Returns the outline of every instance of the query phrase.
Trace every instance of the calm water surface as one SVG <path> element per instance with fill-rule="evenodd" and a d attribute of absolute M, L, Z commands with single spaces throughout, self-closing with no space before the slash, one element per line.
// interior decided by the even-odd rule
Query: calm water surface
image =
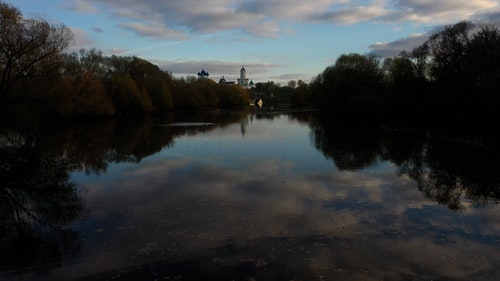
<path fill-rule="evenodd" d="M 306 112 L 222 112 L 139 120 L 109 120 L 91 124 L 55 125 L 32 124 L 6 127 L 0 132 L 0 166 L 3 185 L 0 204 L 0 280 L 396 280 L 498 280 L 500 272 L 500 179 L 497 140 L 480 133 L 458 133 L 385 126 L 341 126 Z"/>

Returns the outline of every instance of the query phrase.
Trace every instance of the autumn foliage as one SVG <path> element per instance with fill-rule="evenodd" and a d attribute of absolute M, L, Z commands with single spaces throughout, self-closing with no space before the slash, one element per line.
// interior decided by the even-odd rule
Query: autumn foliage
<path fill-rule="evenodd" d="M 207 79 L 196 79 L 192 77 L 176 79 L 168 72 L 145 60 L 137 57 L 104 56 L 101 51 L 93 49 L 70 53 L 66 51 L 73 39 L 72 31 L 63 25 L 52 25 L 43 20 L 25 19 L 17 8 L 0 1 L 0 107 L 11 112 L 50 112 L 67 116 L 159 113 L 173 110 L 215 108 L 248 104 L 249 98 L 248 93 L 242 87 L 219 84 Z"/>
<path fill-rule="evenodd" d="M 49 112 L 67 116 L 95 115 L 93 116 L 160 113 L 175 110 L 205 109 L 247 105 L 251 99 L 263 98 L 270 105 L 285 103 L 298 107 L 315 106 L 324 112 L 351 118 L 372 119 L 376 117 L 389 118 L 393 120 L 469 117 L 490 118 L 497 117 L 500 104 L 500 31 L 497 26 L 485 24 L 478 26 L 466 21 L 447 26 L 431 35 L 422 45 L 394 57 L 380 58 L 373 55 L 344 54 L 309 83 L 290 81 L 285 87 L 273 82 L 259 83 L 250 91 L 235 85 L 221 84 L 208 79 L 197 79 L 193 77 L 176 78 L 149 61 L 133 56 L 104 56 L 101 51 L 93 49 L 70 53 L 66 52 L 73 39 L 70 29 L 61 24 L 51 24 L 41 19 L 25 19 L 17 8 L 0 1 L 0 107 L 3 112 L 9 110 L 16 113 L 37 112 Z"/>

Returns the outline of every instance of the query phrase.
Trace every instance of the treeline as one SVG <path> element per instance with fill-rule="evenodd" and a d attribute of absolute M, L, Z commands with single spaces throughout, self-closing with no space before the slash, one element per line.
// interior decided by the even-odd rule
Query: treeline
<path fill-rule="evenodd" d="M 498 27 L 493 25 L 476 25 L 465 20 L 452 25 L 447 26 L 434 34 L 421 45 L 410 51 L 406 51 L 395 57 L 381 59 L 373 55 L 345 54 L 339 57 L 333 65 L 329 66 L 313 80 L 310 86 L 313 100 L 316 106 L 326 112 L 352 118 L 380 118 L 405 120 L 406 119 L 445 119 L 482 120 L 496 116 L 500 105 L 500 32 Z"/>
<path fill-rule="evenodd" d="M 248 104 L 249 96 L 245 89 L 235 85 L 218 84 L 211 80 L 191 77 L 176 79 L 169 73 L 160 69 L 156 65 L 137 57 L 103 56 L 101 51 L 94 49 L 68 53 L 67 49 L 73 40 L 73 33 L 64 25 L 53 25 L 44 20 L 24 18 L 18 9 L 0 1 L 0 107 L 3 111 L 9 108 L 49 111 L 67 116 L 82 115 L 107 115 L 137 113 L 158 113 L 172 110 L 214 108 Z"/>
<path fill-rule="evenodd" d="M 290 80 L 287 85 L 283 85 L 276 83 L 272 81 L 264 82 L 260 82 L 256 83 L 254 88 L 250 91 L 251 95 L 256 97 L 265 99 L 266 104 L 283 105 L 290 105 L 294 107 L 303 107 L 312 106 L 312 97 L 310 88 L 308 83 L 307 83 L 302 80 L 294 81 L 296 80 Z"/>
<path fill-rule="evenodd" d="M 286 103 L 297 107 L 314 106 L 326 113 L 348 118 L 406 120 L 456 119 L 479 120 L 498 117 L 500 101 L 500 29 L 493 25 L 477 25 L 464 21 L 445 27 L 431 36 L 426 42 L 410 51 L 406 51 L 397 56 L 383 59 L 373 55 L 349 54 L 342 55 L 309 83 L 290 81 L 285 87 L 273 82 L 259 83 L 249 92 L 236 85 L 218 84 L 211 80 L 192 77 L 176 79 L 170 73 L 147 61 L 137 57 L 103 56 L 101 51 L 93 49 L 70 53 L 66 52 L 73 39 L 71 31 L 63 25 L 55 25 L 39 19 L 25 19 L 17 8 L 0 1 L 0 109 L 4 112 L 9 108 L 18 113 L 30 112 L 34 109 L 58 113 L 65 116 L 84 115 L 106 115 L 140 113 L 159 113 L 174 110 L 228 107 L 248 104 L 249 97 L 264 98 L 266 104 Z"/>
<path fill-rule="evenodd" d="M 135 57 L 102 56 L 101 51 L 91 50 L 82 50 L 78 53 L 64 54 L 65 60 L 69 65 L 57 83 L 53 83 L 54 87 L 53 92 L 59 95 L 58 100 L 66 102 L 61 104 L 61 113 L 68 109 L 68 113 L 107 115 L 118 113 L 159 113 L 174 110 L 180 110 L 214 108 L 243 105 L 248 103 L 249 97 L 247 92 L 240 86 L 220 84 L 208 79 L 198 79 L 191 77 L 175 79 L 170 73 L 163 71 L 157 66 L 143 59 Z"/>
<path fill-rule="evenodd" d="M 398 126 L 375 126 L 359 124 L 355 126 L 340 119 L 333 120 L 327 116 L 314 115 L 309 122 L 311 129 L 311 141 L 326 157 L 334 162 L 336 168 L 343 171 L 357 171 L 371 167 L 376 163 L 387 161 L 393 164 L 399 176 L 407 176 L 417 184 L 419 190 L 425 197 L 444 205 L 453 210 L 465 209 L 472 204 L 478 206 L 492 204 L 498 204 L 500 200 L 500 174 L 496 172 L 500 155 L 497 145 L 500 139 L 497 133 L 489 128 L 480 131 L 476 128 L 451 128 L 434 131 L 425 129 L 419 129 L 400 131 Z"/>

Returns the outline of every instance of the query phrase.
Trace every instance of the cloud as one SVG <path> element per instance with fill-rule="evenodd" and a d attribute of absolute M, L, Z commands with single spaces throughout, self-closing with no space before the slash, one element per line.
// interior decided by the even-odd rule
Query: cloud
<path fill-rule="evenodd" d="M 424 43 L 428 38 L 430 34 L 415 34 L 390 42 L 383 42 L 377 43 L 370 45 L 371 53 L 378 55 L 382 57 L 391 57 L 396 56 L 403 51 L 410 51 L 414 48 Z"/>
<path fill-rule="evenodd" d="M 470 18 L 474 15 L 490 9 L 498 8 L 500 5 L 498 1 L 492 0 L 479 0 L 475 1 L 463 0 L 443 0 L 439 1 L 429 0 L 399 0 L 395 6 L 396 10 L 388 19 L 401 21 L 406 20 L 417 22 L 424 22 L 445 23 Z"/>
<path fill-rule="evenodd" d="M 273 76 L 269 78 L 276 80 L 274 81 L 282 81 L 301 80 L 307 83 L 308 82 L 313 78 L 308 76 L 310 75 L 305 74 L 295 73 L 287 73 L 289 74 L 284 74 L 277 76 Z"/>
<path fill-rule="evenodd" d="M 69 9 L 79 13 L 94 13 L 98 12 L 98 9 L 88 1 L 84 0 L 76 0 L 67 6 L 68 8 Z"/>
<path fill-rule="evenodd" d="M 390 11 L 385 8 L 385 1 L 374 1 L 369 5 L 364 5 L 352 7 L 344 7 L 342 8 L 311 15 L 310 20 L 318 22 L 330 22 L 340 24 L 352 24 L 364 21 L 375 21 L 389 15 Z"/>
<path fill-rule="evenodd" d="M 486 13 L 482 13 L 475 15 L 474 20 L 478 22 L 490 23 L 494 23 L 495 24 L 500 25 L 500 7 L 497 9 L 496 9 L 489 11 Z"/>
<path fill-rule="evenodd" d="M 140 22 L 133 22 L 129 23 L 125 23 L 119 24 L 119 26 L 136 34 L 143 37 L 150 37 L 159 39 L 168 38 L 180 40 L 184 40 L 185 37 L 182 31 L 177 30 L 168 28 L 160 23 L 147 24 Z"/>
<path fill-rule="evenodd" d="M 390 42 L 382 42 L 374 43 L 368 47 L 372 50 L 369 52 L 383 57 L 391 57 L 396 56 L 403 51 L 410 51 L 414 48 L 421 45 L 433 34 L 442 30 L 447 24 L 437 24 L 428 28 L 427 33 L 415 34 Z M 470 19 L 475 23 L 500 24 L 500 9 L 498 10 L 493 10 L 486 13 L 477 14 Z M 426 5 L 422 5 L 420 13 L 431 9 Z M 442 2 L 439 6 L 443 9 L 447 4 Z M 405 0 L 405 2 L 417 2 L 414 0 Z M 479 1 L 477 4 L 489 1 Z M 424 0 L 419 2 L 425 2 Z"/>
<path fill-rule="evenodd" d="M 105 50 L 104 53 L 106 54 L 119 55 L 123 55 L 128 53 L 129 51 L 128 49 L 116 48 L 111 48 L 113 49 Z"/>
<path fill-rule="evenodd" d="M 292 0 L 278 0 L 276 1 L 260 0 L 248 1 L 244 2 L 238 7 L 237 11 L 244 13 L 247 13 L 263 15 L 277 19 L 289 21 L 296 20 L 305 20 L 308 15 L 315 14 L 319 9 L 320 11 L 330 8 L 328 7 L 347 1 L 338 1 L 318 0 L 314 1 Z"/>
<path fill-rule="evenodd" d="M 278 31 L 277 25 L 270 19 L 258 14 L 238 12 L 232 7 L 237 3 L 233 0 L 215 0 L 208 3 L 201 3 L 195 0 L 177 1 L 153 1 L 141 2 L 130 0 L 116 1 L 88 0 L 104 7 L 103 12 L 109 13 L 110 16 L 119 22 L 119 26 L 125 29 L 130 30 L 142 36 L 161 39 L 168 37 L 178 38 L 180 31 L 186 35 L 191 34 L 213 34 L 221 31 L 234 30 L 239 30 L 257 37 L 266 36 L 272 36 L 274 32 Z M 167 30 L 167 32 L 161 32 L 161 29 Z"/>
<path fill-rule="evenodd" d="M 69 49 L 70 52 L 74 52 L 79 50 L 83 48 L 91 48 L 95 43 L 94 41 L 90 39 L 88 33 L 84 30 L 77 28 L 71 28 L 71 30 L 74 36 L 74 44 Z"/>
<path fill-rule="evenodd" d="M 97 12 L 104 13 L 117 22 L 117 26 L 143 37 L 163 39 L 183 40 L 194 35 L 203 35 L 233 32 L 237 34 L 245 34 L 252 37 L 274 37 L 292 32 L 295 24 L 306 23 L 354 24 L 362 22 L 381 22 L 392 23 L 406 21 L 419 23 L 438 24 L 449 23 L 465 19 L 469 19 L 480 16 L 489 16 L 498 18 L 500 3 L 495 0 L 444 0 L 440 1 L 426 0 L 401 0 L 397 1 L 381 0 L 313 0 L 309 1 L 297 0 L 276 0 L 272 1 L 264 0 L 245 1 L 237 0 L 213 0 L 201 3 L 197 0 L 169 1 L 154 0 L 146 1 L 122 0 L 76 0 L 71 9 L 82 13 Z"/>
<path fill-rule="evenodd" d="M 94 48 L 96 44 L 95 40 L 90 39 L 89 34 L 84 30 L 77 28 L 70 28 L 74 36 L 74 41 L 72 46 L 67 50 L 70 52 L 77 52 L 81 49 L 87 49 Z M 113 48 L 109 49 L 102 50 L 104 55 L 124 55 L 128 54 L 131 50 L 119 48 Z M 96 32 L 98 31 L 93 31 Z"/>
<path fill-rule="evenodd" d="M 390 23 L 407 21 L 419 23 L 450 23 L 458 20 L 469 19 L 478 14 L 493 10 L 500 7 L 499 1 L 489 0 L 470 1 L 466 0 L 444 0 L 440 1 L 428 0 L 400 0 L 393 3 L 385 0 L 375 0 L 360 6 L 347 5 L 336 7 L 331 5 L 329 10 L 318 14 L 313 14 L 309 17 L 312 21 L 325 22 L 330 22 L 340 24 L 352 24 L 365 21 L 386 22 Z M 351 3 L 357 2 L 353 0 Z"/>
<path fill-rule="evenodd" d="M 204 69 L 210 73 L 210 78 L 218 80 L 221 76 L 225 76 L 228 79 L 235 79 L 239 77 L 239 72 L 242 66 L 241 63 L 235 62 L 216 61 L 210 60 L 205 61 L 191 60 L 158 60 L 153 62 L 158 65 L 162 69 L 170 72 L 176 76 L 194 76 L 202 69 Z M 244 66 L 247 70 L 248 75 L 252 74 L 260 74 L 272 71 L 270 70 L 283 66 L 278 64 L 260 63 L 245 63 Z"/>
<path fill-rule="evenodd" d="M 101 33 L 105 31 L 101 28 L 99 27 L 98 27 L 93 27 L 92 30 L 93 31 L 96 33 Z"/>

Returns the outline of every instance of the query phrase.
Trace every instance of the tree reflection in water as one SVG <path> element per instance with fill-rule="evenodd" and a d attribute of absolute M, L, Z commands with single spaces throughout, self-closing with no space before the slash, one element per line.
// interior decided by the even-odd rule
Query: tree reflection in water
<path fill-rule="evenodd" d="M 79 253 L 80 245 L 80 240 L 77 232 L 64 228 L 66 224 L 77 218 L 83 211 L 83 203 L 78 193 L 76 185 L 70 182 L 68 171 L 72 164 L 66 158 L 59 154 L 54 154 L 39 147 L 33 135 L 22 136 L 16 133 L 0 134 L 0 177 L 2 185 L 0 191 L 0 220 L 1 224 L 0 233 L 0 255 L 2 271 L 14 271 L 20 273 L 27 270 L 45 271 L 59 263 L 64 255 Z"/>
<path fill-rule="evenodd" d="M 500 155 L 497 145 L 499 140 L 487 132 L 481 131 L 475 131 L 469 132 L 460 127 L 459 134 L 455 131 L 447 132 L 436 130 L 384 126 L 380 127 L 356 124 L 339 124 L 334 121 L 322 118 L 316 118 L 311 123 L 314 144 L 327 157 L 331 159 L 340 170 L 356 170 L 369 167 L 378 160 L 385 160 L 390 161 L 398 166 L 400 175 L 406 175 L 415 180 L 424 196 L 441 204 L 447 205 L 450 209 L 458 210 L 466 206 L 465 202 L 471 202 L 477 204 L 485 204 L 489 202 L 497 202 L 500 198 L 500 175 L 498 171 Z"/>
<path fill-rule="evenodd" d="M 89 174 L 98 174 L 106 172 L 109 162 L 140 162 L 143 158 L 158 152 L 163 148 L 171 145 L 175 136 L 197 133 L 212 129 L 208 127 L 185 127 L 157 126 L 178 120 L 195 122 L 200 120 L 223 124 L 241 121 L 246 116 L 245 112 L 229 115 L 222 118 L 217 114 L 200 112 L 186 116 L 176 115 L 165 116 L 155 120 L 147 118 L 130 118 L 123 122 L 116 120 L 102 120 L 97 123 L 80 123 L 76 124 L 60 123 L 54 126 L 44 122 L 37 124 L 21 124 L 13 128 L 12 124 L 0 126 L 0 271 L 8 275 L 34 271 L 42 274 L 54 267 L 59 266 L 64 256 L 77 254 L 81 249 L 81 239 L 78 233 L 68 228 L 69 224 L 86 214 L 82 197 L 83 188 L 70 181 L 70 172 L 83 171 Z"/>
<path fill-rule="evenodd" d="M 436 135 L 432 134 L 427 142 L 425 158 L 428 168 L 422 173 L 414 177 L 420 182 L 419 186 L 426 197 L 431 198 L 442 204 L 447 204 L 449 208 L 457 210 L 464 207 L 463 200 L 471 200 L 476 204 L 484 204 L 490 201 L 497 202 L 500 198 L 500 176 L 498 173 L 498 166 L 500 155 L 496 146 L 498 142 L 491 139 L 475 136 Z"/>
<path fill-rule="evenodd" d="M 23 129 L 1 129 L 0 137 L 0 271 L 6 275 L 19 274 L 29 271 L 43 273 L 61 264 L 65 256 L 78 254 L 82 246 L 81 236 L 68 225 L 86 214 L 81 187 L 70 181 L 70 173 L 78 171 L 94 174 L 105 173 L 110 163 L 125 162 L 139 162 L 146 157 L 172 145 L 177 137 L 184 135 L 194 135 L 212 130 L 213 126 L 197 127 L 161 126 L 173 122 L 208 122 L 218 124 L 217 128 L 223 128 L 229 124 L 241 123 L 243 135 L 246 124 L 254 118 L 271 120 L 282 115 L 310 126 L 310 136 L 314 146 L 336 165 L 339 170 L 352 171 L 368 168 L 380 161 L 389 161 L 398 167 L 399 175 L 408 177 L 416 181 L 420 190 L 425 197 L 445 205 L 454 210 L 466 208 L 469 203 L 484 204 L 500 199 L 500 176 L 497 172 L 499 155 L 496 145 L 499 140 L 479 133 L 458 135 L 425 129 L 401 129 L 397 127 L 378 127 L 336 123 L 316 116 L 312 112 L 282 113 L 260 111 L 250 115 L 246 112 L 225 114 L 174 115 L 153 119 L 108 120 L 90 124 L 59 124 L 55 127 Z M 265 249 L 277 241 L 259 240 Z M 217 274 L 227 274 L 227 267 L 214 270 Z M 170 266 L 190 265 L 181 263 L 166 264 Z M 287 249 L 283 249 L 283 256 L 287 255 Z M 207 257 L 203 252 L 200 259 Z M 253 266 L 259 266 L 258 260 Z"/>

